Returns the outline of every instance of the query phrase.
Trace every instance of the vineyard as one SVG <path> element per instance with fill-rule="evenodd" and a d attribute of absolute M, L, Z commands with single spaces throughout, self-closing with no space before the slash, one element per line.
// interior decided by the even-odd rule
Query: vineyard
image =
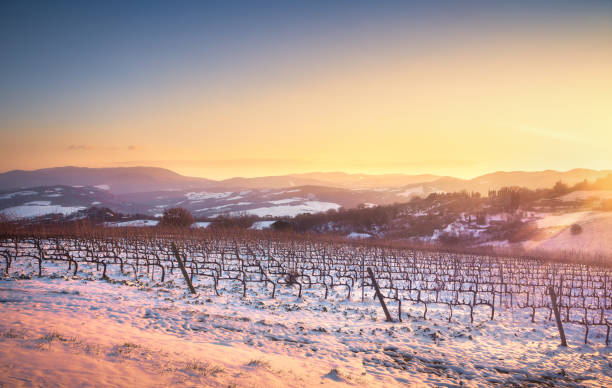
<path fill-rule="evenodd" d="M 390 307 L 395 321 L 402 322 L 407 315 L 401 310 L 409 306 L 420 311 L 420 318 L 427 321 L 431 308 L 441 312 L 435 319 L 466 321 L 472 324 L 476 321 L 494 320 L 499 311 L 527 310 L 531 323 L 553 320 L 553 307 L 549 290 L 554 289 L 562 323 L 582 328 L 584 344 L 593 339 L 609 345 L 612 322 L 612 271 L 609 267 L 532 259 L 429 252 L 291 236 L 225 231 L 186 235 L 139 233 L 123 233 L 101 230 L 82 234 L 46 233 L 6 233 L 0 244 L 0 254 L 5 260 L 4 273 L 9 276 L 14 264 L 27 263 L 35 268 L 33 276 L 78 276 L 84 268 L 89 268 L 101 279 L 110 281 L 125 280 L 162 284 L 170 280 L 187 289 L 193 285 L 194 292 L 213 297 L 229 290 L 263 299 L 276 297 L 280 290 L 299 299 L 307 292 L 312 299 L 341 301 L 369 301 L 375 297 L 374 285 L 367 273 L 368 268 L 372 270 L 384 299 Z M 185 271 L 186 279 L 181 274 L 181 264 Z"/>

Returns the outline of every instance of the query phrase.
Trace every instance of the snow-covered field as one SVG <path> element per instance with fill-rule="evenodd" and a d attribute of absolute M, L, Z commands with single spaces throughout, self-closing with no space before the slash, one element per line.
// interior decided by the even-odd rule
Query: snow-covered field
<path fill-rule="evenodd" d="M 86 208 L 84 207 L 51 205 L 50 202 L 42 203 L 44 201 L 35 201 L 23 205 L 10 207 L 0 210 L 0 213 L 10 217 L 19 219 L 24 218 L 32 218 L 52 214 L 70 215 Z"/>
<path fill-rule="evenodd" d="M 304 201 L 306 202 L 295 205 L 281 205 L 251 209 L 246 210 L 245 213 L 261 217 L 265 217 L 269 216 L 274 217 L 281 217 L 286 216 L 293 217 L 299 214 L 308 213 L 324 212 L 332 209 L 336 210 L 342 207 L 338 204 L 329 202 L 315 201 Z"/>
<path fill-rule="evenodd" d="M 12 264 L 9 276 L 0 281 L 0 386 L 106 385 L 113 386 L 283 386 L 310 387 L 315 385 L 384 387 L 410 385 L 451 386 L 531 385 L 566 386 L 612 386 L 612 348 L 604 344 L 605 333 L 594 331 L 585 346 L 583 327 L 566 324 L 569 348 L 560 347 L 556 323 L 540 313 L 533 324 L 528 310 L 499 309 L 494 320 L 489 320 L 489 313 L 476 311 L 474 323 L 470 323 L 469 314 L 458 307 L 449 323 L 447 309 L 432 304 L 425 320 L 422 306 L 408 303 L 403 306 L 402 322 L 387 323 L 370 287 L 366 288 L 363 302 L 358 288 L 348 301 L 345 288 L 331 288 L 327 299 L 323 299 L 320 288 L 305 286 L 298 298 L 298 287 L 278 284 L 274 299 L 265 283 L 249 283 L 245 297 L 240 281 L 219 279 L 216 296 L 211 279 L 194 275 L 197 296 L 188 293 L 180 271 L 176 270 L 160 282 L 159 273 L 149 274 L 142 270 L 137 280 L 129 265 L 122 274 L 118 265 L 109 266 L 106 280 L 101 279 L 101 267 L 81 262 L 76 277 L 65 262 L 44 262 L 42 279 L 37 277 L 37 260 L 19 259 Z M 389 306 L 394 316 L 398 307 L 391 301 Z"/>
<path fill-rule="evenodd" d="M 581 201 L 591 199 L 597 200 L 601 200 L 612 199 L 612 191 L 608 190 L 592 190 L 588 191 L 574 191 L 559 198 L 563 201 Z"/>
<path fill-rule="evenodd" d="M 588 211 L 582 212 L 569 213 L 558 215 L 546 215 L 538 221 L 538 227 L 551 229 L 551 236 L 545 239 L 534 241 L 528 241 L 523 244 L 526 249 L 536 249 L 550 251 L 570 251 L 583 253 L 604 254 L 612 254 L 612 212 L 597 212 Z M 571 225 L 578 224 L 582 228 L 582 232 L 578 234 L 571 234 Z"/>
<path fill-rule="evenodd" d="M 373 236 L 367 233 L 352 232 L 346 236 L 348 237 L 346 238 L 353 239 L 365 239 L 370 238 Z"/>
<path fill-rule="evenodd" d="M 113 227 L 133 227 L 156 226 L 160 222 L 157 220 L 129 220 L 131 221 L 109 222 L 105 223 L 106 226 Z"/>
<path fill-rule="evenodd" d="M 205 192 L 189 192 L 185 194 L 188 199 L 194 201 L 203 201 L 207 199 L 218 199 L 231 197 L 230 196 L 234 193 L 230 192 L 209 192 L 203 191 Z"/>
<path fill-rule="evenodd" d="M 211 222 L 208 222 L 204 221 L 202 222 L 196 222 L 191 225 L 191 228 L 206 228 L 210 226 L 211 224 Z"/>
<path fill-rule="evenodd" d="M 271 228 L 274 223 L 278 221 L 275 220 L 266 220 L 262 221 L 257 221 L 252 224 L 251 229 L 258 230 L 268 229 Z"/>
<path fill-rule="evenodd" d="M 606 213 L 590 211 L 584 211 L 582 212 L 574 212 L 558 214 L 551 214 L 547 213 L 539 214 L 539 218 L 537 221 L 537 226 L 541 228 L 560 227 L 569 226 L 573 224 L 587 221 L 595 217 L 604 217 L 607 215 Z"/>
<path fill-rule="evenodd" d="M 0 199 L 10 199 L 21 196 L 27 196 L 34 195 L 38 194 L 38 192 L 30 190 L 27 190 L 23 191 L 15 192 L 3 194 L 0 195 Z"/>
<path fill-rule="evenodd" d="M 421 241 L 430 242 L 435 242 L 443 235 L 453 235 L 459 238 L 489 238 L 484 242 L 478 244 L 482 246 L 493 246 L 501 248 L 518 248 L 529 251 L 537 250 L 558 253 L 568 253 L 573 252 L 577 254 L 596 255 L 612 255 L 612 212 L 596 211 L 579 211 L 575 212 L 552 213 L 548 212 L 527 212 L 519 219 L 524 222 L 531 222 L 542 232 L 533 238 L 520 242 L 510 243 L 506 240 L 494 240 L 487 236 L 487 229 L 494 222 L 510 222 L 514 216 L 508 213 L 503 213 L 488 215 L 484 225 L 479 225 L 475 223 L 469 223 L 462 219 L 456 221 L 449 224 L 443 229 L 438 229 L 430 236 L 420 238 Z M 575 224 L 580 225 L 582 232 L 575 234 L 571 232 L 571 227 Z"/>

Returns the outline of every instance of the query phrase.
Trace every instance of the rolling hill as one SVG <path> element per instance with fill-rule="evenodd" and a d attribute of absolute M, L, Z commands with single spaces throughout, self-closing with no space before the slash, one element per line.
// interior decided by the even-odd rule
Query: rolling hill
<path fill-rule="evenodd" d="M 61 167 L 30 171 L 15 170 L 0 174 L 0 212 L 25 216 L 44 214 L 55 211 L 63 213 L 92 206 L 107 207 L 124 213 L 158 215 L 166 208 L 178 206 L 185 207 L 198 217 L 212 217 L 224 214 L 250 214 L 262 216 L 292 216 L 297 214 L 325 211 L 342 207 L 351 208 L 361 204 L 369 206 L 409 201 L 414 196 L 425 197 L 434 192 L 476 191 L 485 194 L 491 189 L 498 189 L 505 186 L 520 186 L 532 189 L 551 187 L 559 180 L 571 185 L 585 179 L 591 180 L 608 175 L 611 171 L 576 169 L 564 172 L 550 170 L 535 172 L 497 172 L 484 175 L 469 180 L 431 175 L 387 174 L 383 175 L 349 174 L 340 172 L 297 174 L 278 176 L 216 180 L 184 176 L 163 168 L 141 167 L 109 168 Z"/>

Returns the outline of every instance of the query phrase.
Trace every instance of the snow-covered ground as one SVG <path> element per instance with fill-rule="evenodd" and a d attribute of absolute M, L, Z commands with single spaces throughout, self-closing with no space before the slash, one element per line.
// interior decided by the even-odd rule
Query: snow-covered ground
<path fill-rule="evenodd" d="M 590 211 L 585 211 L 581 212 L 572 212 L 568 213 L 556 214 L 543 213 L 538 215 L 537 225 L 539 228 L 562 227 L 591 220 L 592 218 L 606 216 L 606 213 Z"/>
<path fill-rule="evenodd" d="M 34 195 L 38 194 L 38 192 L 30 190 L 26 190 L 24 191 L 15 192 L 11 193 L 8 193 L 0 195 L 0 199 L 11 199 L 20 196 L 25 196 Z"/>
<path fill-rule="evenodd" d="M 218 297 L 205 279 L 194 279 L 198 295 L 189 295 L 178 270 L 163 283 L 153 282 L 142 276 L 135 282 L 133 274 L 122 275 L 114 266 L 109 274 L 112 281 L 102 281 L 94 265 L 81 264 L 77 278 L 70 277 L 65 264 L 45 263 L 45 277 L 36 279 L 37 266 L 33 260 L 21 260 L 13 264 L 10 278 L 0 279 L 0 386 L 88 386 L 92 385 L 129 386 L 291 386 L 297 387 L 338 386 L 392 387 L 408 385 L 427 386 L 489 386 L 493 385 L 612 386 L 611 348 L 604 345 L 600 334 L 584 346 L 582 328 L 566 325 L 569 348 L 560 347 L 556 325 L 541 315 L 532 324 L 527 311 L 499 311 L 494 321 L 488 320 L 488 314 L 476 314 L 474 325 L 470 323 L 467 312 L 457 311 L 449 323 L 446 309 L 430 308 L 427 321 L 422 318 L 422 306 L 404 305 L 403 322 L 387 323 L 379 306 L 368 290 L 364 303 L 358 295 L 347 301 L 344 290 L 332 290 L 326 301 L 314 290 L 306 289 L 298 299 L 295 287 L 280 287 L 274 300 L 265 289 L 249 288 L 244 298 L 239 282 L 220 281 Z"/>
<path fill-rule="evenodd" d="M 267 220 L 263 221 L 257 221 L 252 224 L 251 229 L 260 230 L 267 229 L 271 228 L 274 223 L 278 221 L 275 220 Z"/>
<path fill-rule="evenodd" d="M 205 191 L 201 192 L 191 192 L 184 194 L 188 199 L 192 201 L 202 201 L 208 199 L 218 199 L 230 197 L 234 193 L 230 192 L 208 192 Z"/>
<path fill-rule="evenodd" d="M 113 222 L 109 222 L 105 223 L 105 226 L 114 227 L 137 227 L 152 226 L 156 226 L 159 222 L 159 220 L 129 220 L 131 221 Z"/>
<path fill-rule="evenodd" d="M 47 201 L 34 201 L 24 205 L 14 206 L 0 210 L 0 213 L 12 218 L 16 218 L 20 219 L 25 218 L 32 218 L 52 214 L 56 214 L 69 215 L 85 209 L 85 207 L 52 205 Z"/>
<path fill-rule="evenodd" d="M 418 186 L 408 189 L 407 189 L 397 194 L 398 196 L 405 197 L 411 197 L 417 195 L 421 195 L 425 193 L 424 187 L 422 186 Z"/>
<path fill-rule="evenodd" d="M 276 198 L 277 196 L 300 191 L 294 190 L 270 193 L 269 190 L 257 190 L 259 191 L 221 192 L 189 192 L 185 194 L 187 206 L 197 205 L 198 208 L 191 210 L 195 213 L 212 217 L 223 215 L 255 215 L 261 217 L 290 217 L 304 213 L 324 212 L 331 209 L 338 209 L 342 205 L 332 202 L 318 201 L 314 195 L 310 195 L 302 197 Z M 239 202 L 235 202 L 249 195 L 248 199 Z M 182 201 L 175 205 L 184 205 Z"/>
<path fill-rule="evenodd" d="M 342 207 L 338 204 L 329 202 L 315 201 L 307 201 L 296 205 L 283 205 L 250 209 L 246 210 L 245 213 L 262 217 L 270 216 L 271 217 L 295 216 L 299 214 L 308 213 L 324 212 L 332 209 L 336 210 Z"/>
<path fill-rule="evenodd" d="M 280 205 L 297 202 L 305 200 L 303 199 L 305 198 L 294 197 L 293 198 L 289 198 L 277 200 L 268 201 L 271 203 L 276 205 Z"/>
<path fill-rule="evenodd" d="M 443 229 L 439 229 L 435 230 L 429 240 L 434 241 L 438 240 L 443 235 L 451 235 L 459 237 L 465 236 L 478 237 L 486 231 L 485 227 L 475 224 L 468 225 L 465 221 L 456 221 L 449 224 Z"/>
<path fill-rule="evenodd" d="M 531 220 L 544 232 L 536 238 L 518 243 L 510 243 L 506 241 L 489 241 L 482 245 L 501 247 L 519 247 L 523 249 L 563 253 L 571 253 L 593 255 L 612 255 L 612 212 L 590 211 L 579 211 L 581 212 L 557 213 L 533 213 Z M 572 233 L 571 226 L 575 224 L 579 225 L 583 231 L 577 234 Z"/>
<path fill-rule="evenodd" d="M 151 227 L 159 225 L 159 220 L 129 220 L 131 221 L 110 222 L 106 222 L 104 226 L 113 227 L 143 227 L 147 226 Z M 194 222 L 191 226 L 191 228 L 206 228 L 210 226 L 211 222 Z"/>
<path fill-rule="evenodd" d="M 363 239 L 370 238 L 373 236 L 367 233 L 352 232 L 346 236 L 351 239 Z"/>
<path fill-rule="evenodd" d="M 551 251 L 571 251 L 585 253 L 593 253 L 612 254 L 612 212 L 577 212 L 558 215 L 548 215 L 538 221 L 538 227 L 551 229 L 551 236 L 544 239 L 528 241 L 522 244 L 527 249 L 536 249 Z M 572 234 L 570 226 L 577 223 L 582 228 L 582 232 L 578 234 Z"/>
<path fill-rule="evenodd" d="M 206 228 L 210 226 L 211 222 L 196 222 L 191 225 L 191 228 Z"/>
<path fill-rule="evenodd" d="M 591 199 L 596 199 L 601 200 L 612 199 L 612 190 L 591 190 L 587 191 L 574 191 L 559 198 L 563 201 L 577 201 Z"/>
<path fill-rule="evenodd" d="M 503 248 L 518 248 L 530 250 L 538 250 L 561 253 L 574 252 L 592 255 L 603 254 L 612 254 L 612 212 L 594 211 L 581 211 L 577 212 L 555 213 L 528 212 L 523 214 L 519 219 L 524 222 L 533 222 L 541 232 L 534 239 L 513 243 L 491 239 L 478 243 L 479 245 Z M 433 242 L 439 240 L 442 235 L 449 235 L 461 238 L 467 237 L 482 238 L 487 238 L 487 228 L 494 222 L 507 222 L 513 219 L 513 215 L 508 213 L 487 215 L 485 226 L 458 220 L 449 224 L 445 228 L 435 230 L 431 236 L 422 237 L 420 241 Z M 575 224 L 580 225 L 582 232 L 578 234 L 572 234 L 571 226 Z"/>

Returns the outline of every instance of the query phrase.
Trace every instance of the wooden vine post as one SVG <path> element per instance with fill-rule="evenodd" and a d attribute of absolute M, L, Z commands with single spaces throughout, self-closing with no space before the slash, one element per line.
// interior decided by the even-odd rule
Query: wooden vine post
<path fill-rule="evenodd" d="M 372 269 L 368 266 L 367 270 L 370 277 L 373 285 L 375 289 L 376 295 L 378 298 L 385 314 L 387 323 L 388 322 L 394 322 L 390 314 L 384 301 L 384 297 L 380 291 L 379 286 L 374 276 Z"/>
<path fill-rule="evenodd" d="M 549 292 L 551 299 L 552 305 L 556 320 L 557 325 L 561 339 L 561 346 L 566 347 L 567 347 L 567 344 L 565 335 L 560 315 L 559 309 L 557 304 L 557 300 L 555 292 L 553 286 L 549 286 Z"/>
<path fill-rule="evenodd" d="M 173 253 L 177 261 L 181 271 L 184 277 L 189 289 L 192 294 L 196 294 L 196 292 L 193 286 L 190 278 L 186 270 L 177 248 L 174 242 L 173 241 L 171 245 L 173 252 Z"/>
<path fill-rule="evenodd" d="M 361 262 L 361 279 L 362 293 L 361 300 L 363 304 L 365 297 L 365 272 L 364 274 L 365 268 L 365 255 L 362 255 Z"/>

